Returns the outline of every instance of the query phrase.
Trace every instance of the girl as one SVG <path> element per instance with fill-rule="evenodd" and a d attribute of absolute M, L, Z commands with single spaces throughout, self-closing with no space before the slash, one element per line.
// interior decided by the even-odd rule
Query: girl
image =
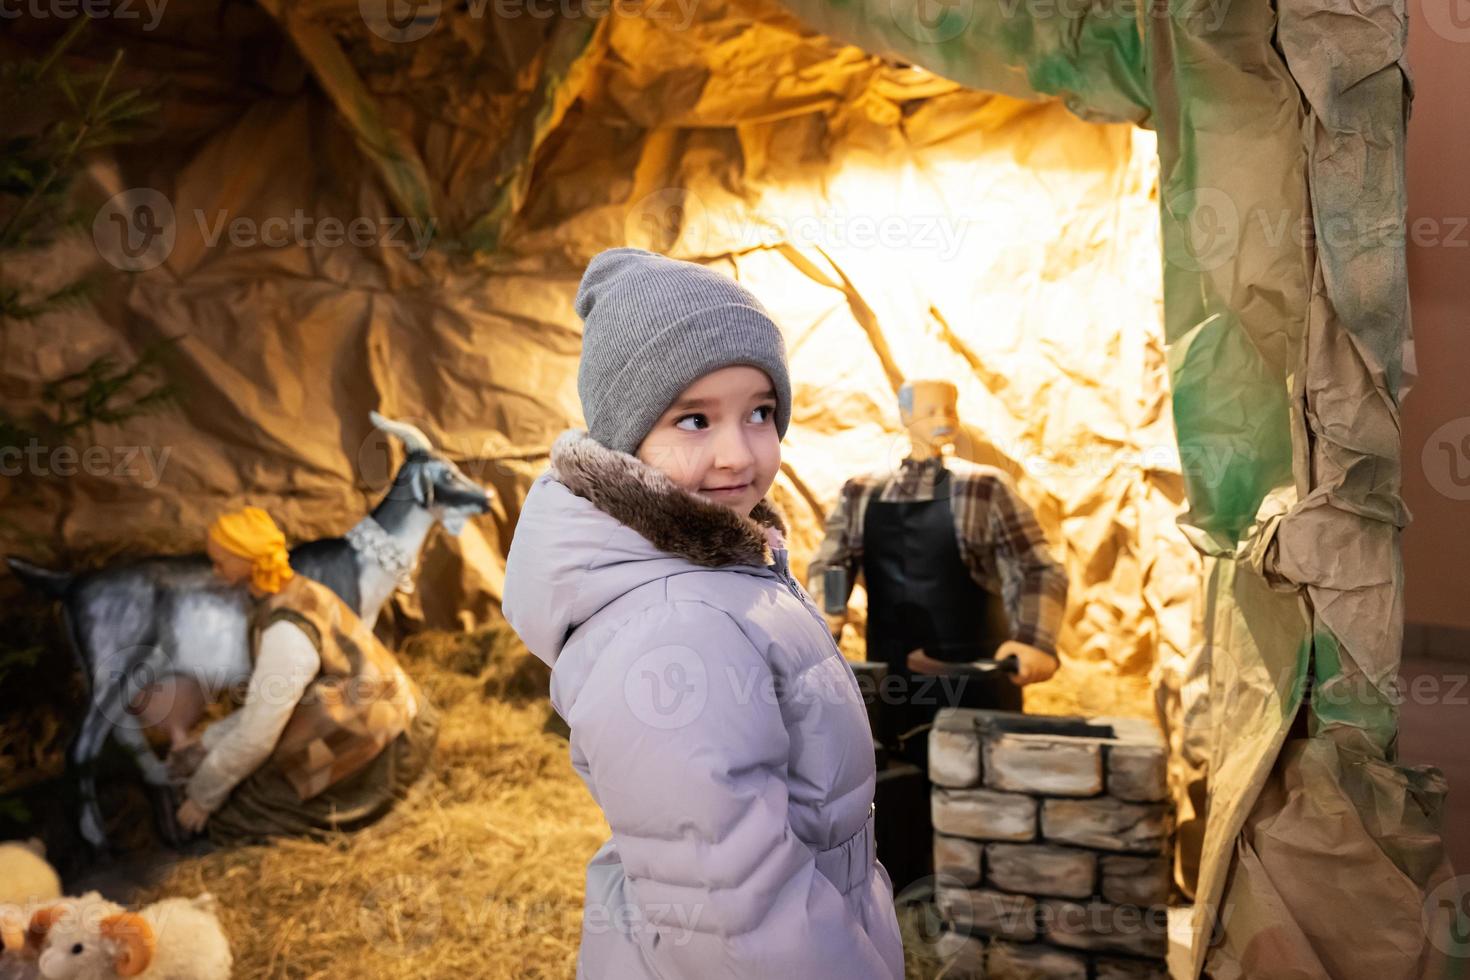
<path fill-rule="evenodd" d="M 552 667 L 552 704 L 570 726 L 572 763 L 603 810 L 613 834 L 588 865 L 578 978 L 901 978 L 903 959 L 889 876 L 873 852 L 873 743 L 857 684 L 813 603 L 789 573 L 781 518 L 767 500 L 792 409 L 784 343 L 774 322 L 751 292 L 716 272 L 637 249 L 619 248 L 596 255 L 583 275 L 575 305 L 585 325 L 577 386 L 589 429 L 563 432 L 524 503 L 508 559 L 503 611 L 530 650 Z"/>

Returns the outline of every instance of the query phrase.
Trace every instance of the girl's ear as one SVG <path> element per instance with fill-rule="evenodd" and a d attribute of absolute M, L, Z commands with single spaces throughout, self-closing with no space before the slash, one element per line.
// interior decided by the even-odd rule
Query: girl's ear
<path fill-rule="evenodd" d="M 54 905 L 35 909 L 32 913 L 25 935 L 23 946 L 33 954 L 39 954 L 52 927 L 65 910 L 63 905 Z M 7 940 L 7 950 L 10 945 Z"/>
<path fill-rule="evenodd" d="M 115 949 L 114 971 L 121 977 L 135 976 L 146 970 L 153 958 L 156 948 L 156 939 L 150 924 L 137 913 L 124 912 L 106 917 L 101 921 L 100 930 L 103 939 Z"/>

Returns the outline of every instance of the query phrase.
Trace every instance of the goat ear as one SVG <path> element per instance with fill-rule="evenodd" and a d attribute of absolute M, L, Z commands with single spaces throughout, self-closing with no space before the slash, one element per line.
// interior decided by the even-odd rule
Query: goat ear
<path fill-rule="evenodd" d="M 103 918 L 100 927 L 101 936 L 116 947 L 114 969 L 119 977 L 134 977 L 146 970 L 153 958 L 156 948 L 156 938 L 152 928 L 143 917 L 135 913 L 124 912 Z"/>
<path fill-rule="evenodd" d="M 64 905 L 54 905 L 38 908 L 33 911 L 25 933 L 24 942 L 25 947 L 34 953 L 38 953 L 43 946 L 50 931 L 56 921 L 66 909 Z"/>

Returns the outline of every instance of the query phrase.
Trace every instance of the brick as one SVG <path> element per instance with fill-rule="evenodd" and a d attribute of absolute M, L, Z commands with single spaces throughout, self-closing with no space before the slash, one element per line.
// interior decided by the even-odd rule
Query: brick
<path fill-rule="evenodd" d="M 1047 939 L 1058 946 L 1091 951 L 1119 952 L 1162 960 L 1167 950 L 1167 925 L 1166 910 L 1162 908 L 1147 910 L 1132 906 L 1119 906 L 1096 900 L 1085 903 L 1049 899 L 1040 904 L 1040 917 Z"/>
<path fill-rule="evenodd" d="M 1081 956 L 1042 945 L 1018 945 L 1002 941 L 995 941 L 990 944 L 987 959 L 987 972 L 990 980 L 1087 980 L 1087 961 Z"/>
<path fill-rule="evenodd" d="M 986 739 L 984 755 L 985 785 L 994 789 L 1063 796 L 1091 796 L 1101 793 L 1104 785 L 1102 747 L 1098 742 L 1081 739 L 1070 739 L 1045 736 L 996 734 Z"/>
<path fill-rule="evenodd" d="M 1042 810 L 1042 831 L 1047 840 L 1112 851 L 1157 854 L 1165 852 L 1168 833 L 1167 808 L 1164 804 L 1137 804 L 1101 798 L 1088 800 L 1051 799 L 1045 801 Z"/>
<path fill-rule="evenodd" d="M 1107 788 L 1109 795 L 1131 802 L 1157 802 L 1165 799 L 1168 793 L 1167 776 L 1167 754 L 1163 745 L 1116 745 L 1109 748 L 1107 763 Z"/>
<path fill-rule="evenodd" d="M 984 980 L 986 974 L 984 961 L 985 951 L 983 943 L 977 938 L 953 931 L 942 932 L 934 944 L 934 951 L 943 964 L 935 976 L 940 980 Z"/>
<path fill-rule="evenodd" d="M 1038 844 L 991 844 L 986 847 L 987 883 L 1005 890 L 1037 895 L 1083 898 L 1093 894 L 1097 870 L 1097 857 L 1089 851 Z"/>
<path fill-rule="evenodd" d="M 960 889 L 941 886 L 936 891 L 936 902 L 941 916 L 964 931 L 1028 941 L 1036 937 L 1035 913 L 1036 902 L 1027 896 L 1013 895 L 982 889 Z"/>
<path fill-rule="evenodd" d="M 934 785 L 961 788 L 979 786 L 981 779 L 981 741 L 972 716 L 954 709 L 940 709 L 928 736 L 929 778 Z"/>
<path fill-rule="evenodd" d="M 1169 980 L 1169 974 L 1164 963 L 1152 960 L 1117 959 L 1100 957 L 1095 960 L 1096 980 Z"/>
<path fill-rule="evenodd" d="M 977 789 L 948 789 L 935 787 L 931 797 L 931 818 L 934 829 L 942 833 L 984 840 L 1027 841 L 1035 838 L 1038 803 L 1035 799 L 1021 795 Z"/>
<path fill-rule="evenodd" d="M 1145 906 L 1162 905 L 1166 903 L 1170 894 L 1172 877 L 1170 862 L 1166 857 L 1140 857 L 1110 855 L 1100 858 L 1101 893 L 1107 900 L 1116 904 Z"/>
<path fill-rule="evenodd" d="M 941 834 L 934 834 L 934 867 L 936 875 L 954 878 L 959 885 L 968 886 L 978 885 L 980 881 L 983 845 L 973 840 Z"/>

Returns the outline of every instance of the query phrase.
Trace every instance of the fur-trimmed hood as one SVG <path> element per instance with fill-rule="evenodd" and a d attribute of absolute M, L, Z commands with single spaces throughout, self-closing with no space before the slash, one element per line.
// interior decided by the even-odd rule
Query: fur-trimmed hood
<path fill-rule="evenodd" d="M 551 475 L 575 494 L 590 501 L 601 510 L 635 530 L 662 551 L 687 558 L 692 563 L 707 567 L 747 564 L 761 565 L 770 563 L 770 528 L 784 538 L 785 522 L 768 500 L 759 501 L 748 518 L 678 487 L 668 476 L 633 456 L 605 448 L 583 430 L 564 431 L 551 448 Z"/>
<path fill-rule="evenodd" d="M 551 465 L 531 487 L 518 520 L 507 568 L 502 610 L 534 654 L 553 665 L 569 632 L 609 602 L 647 582 L 690 570 L 690 566 L 773 577 L 771 566 L 784 547 L 785 522 L 769 500 L 761 500 L 748 518 L 678 487 L 667 475 L 630 455 L 605 448 L 582 429 L 569 429 L 557 438 L 551 450 Z"/>

